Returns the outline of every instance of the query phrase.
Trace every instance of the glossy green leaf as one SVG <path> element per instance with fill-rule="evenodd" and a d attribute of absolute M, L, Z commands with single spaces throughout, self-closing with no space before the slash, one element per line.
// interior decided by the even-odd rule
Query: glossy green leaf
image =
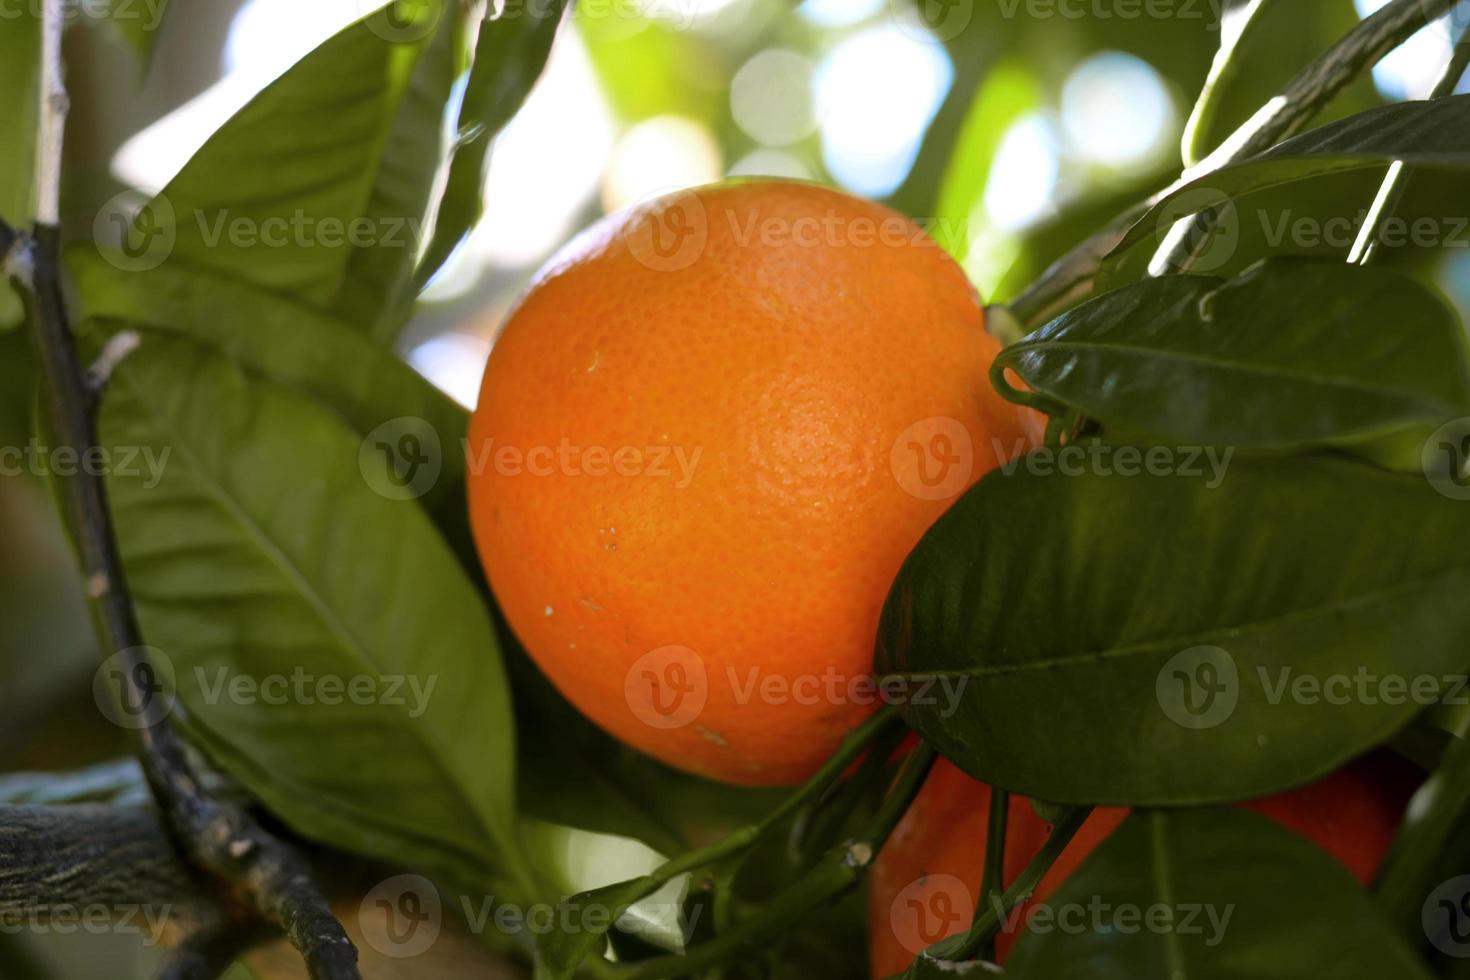
<path fill-rule="evenodd" d="M 417 20 L 404 22 L 384 10 L 348 27 L 292 67 L 217 131 L 149 207 L 134 233 L 158 253 L 157 262 L 171 259 L 231 276 L 349 318 L 363 332 L 383 342 L 397 333 L 397 322 L 383 313 L 387 299 L 399 296 L 418 252 L 429 193 L 440 159 L 440 116 L 451 86 L 456 52 L 445 36 L 454 30 L 439 1 L 418 5 Z"/>
<path fill-rule="evenodd" d="M 124 329 L 180 335 L 217 349 L 255 373 L 299 389 L 333 408 L 360 439 L 386 427 L 387 441 L 397 457 L 396 420 L 406 419 L 428 457 L 423 474 L 404 490 L 421 498 L 450 542 L 469 559 L 471 551 L 465 500 L 465 459 L 462 447 L 468 421 L 466 412 L 406 364 L 368 340 L 348 324 L 295 301 L 226 276 L 173 263 L 136 271 L 118 270 L 92 248 L 70 248 L 66 262 L 76 287 L 78 320 L 108 335 Z"/>
<path fill-rule="evenodd" d="M 1037 395 L 1100 422 L 1110 439 L 1161 439 L 1172 443 L 1278 451 L 1359 443 L 1390 466 L 1418 471 L 1426 437 L 1446 421 L 1470 414 L 1470 388 L 1461 327 L 1451 309 L 1417 282 L 1398 273 L 1337 263 L 1273 259 L 1230 281 L 1207 276 L 1169 276 L 1122 287 L 1074 308 L 999 355 L 995 371 L 1013 371 L 1030 391 L 1005 390 L 1018 399 L 1031 400 Z"/>
<path fill-rule="evenodd" d="M 251 374 L 206 348 L 171 338 L 151 337 L 115 370 L 101 410 L 101 443 L 115 452 L 108 483 L 121 547 L 146 640 L 170 658 L 188 730 L 202 747 L 285 821 L 308 837 L 388 860 L 459 871 L 519 861 L 514 834 L 514 734 L 506 682 L 489 617 L 478 594 L 416 503 L 388 498 L 372 490 L 364 443 L 332 410 L 295 391 Z"/>
<path fill-rule="evenodd" d="M 1227 200 L 1255 190 L 1347 170 L 1386 165 L 1398 159 L 1414 167 L 1453 169 L 1470 168 L 1470 96 L 1453 96 L 1433 101 L 1407 102 L 1371 109 L 1303 133 L 1249 160 L 1193 178 L 1170 191 L 1135 224 L 1111 254 L 1112 259 L 1143 241 L 1162 239 L 1176 221 L 1192 213 L 1221 205 Z"/>
<path fill-rule="evenodd" d="M 486 167 L 493 140 L 521 107 L 545 65 L 565 7 L 564 0 L 553 0 L 545 4 L 507 5 L 505 14 L 483 22 L 458 121 L 447 185 L 439 205 L 433 233 L 416 276 L 420 288 L 438 271 L 483 215 Z"/>
<path fill-rule="evenodd" d="M 1429 980 L 1430 972 L 1388 928 L 1351 874 L 1316 846 L 1258 815 L 1239 808 L 1141 812 L 1131 815 L 1048 901 L 1033 908 L 1007 963 L 1006 975 L 1021 980 L 1168 978 L 1172 980 L 1384 980 Z"/>
<path fill-rule="evenodd" d="M 1442 694 L 1470 660 L 1461 637 L 1470 624 L 1470 606 L 1459 599 L 1470 584 L 1470 559 L 1459 544 L 1470 531 L 1470 507 L 1441 493 L 1424 478 L 1328 458 L 1222 461 L 1188 451 L 1169 450 L 1148 470 L 1149 447 L 1111 456 L 1080 445 L 1072 456 L 1031 455 L 986 476 L 931 528 L 902 567 L 882 613 L 875 664 L 880 675 L 909 679 L 907 718 L 934 745 L 977 779 L 1031 796 L 1068 803 L 1193 804 L 1262 796 L 1308 781 L 1387 738 Z"/>

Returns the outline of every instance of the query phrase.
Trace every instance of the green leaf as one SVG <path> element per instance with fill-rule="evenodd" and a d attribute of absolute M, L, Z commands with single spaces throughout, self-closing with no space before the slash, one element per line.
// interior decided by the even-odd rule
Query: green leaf
<path fill-rule="evenodd" d="M 551 0 L 547 3 L 507 6 L 502 16 L 484 21 L 480 30 L 474 59 L 458 121 L 449 174 L 432 235 L 415 278 L 420 288 L 439 270 L 484 213 L 484 182 L 492 141 L 518 111 L 544 68 L 565 7 L 565 0 Z"/>
<path fill-rule="evenodd" d="M 1098 421 L 1111 439 L 1159 439 L 1173 443 L 1277 451 L 1362 443 L 1388 465 L 1418 471 L 1427 435 L 1450 419 L 1470 414 L 1470 383 L 1461 328 L 1453 312 L 1425 288 L 1401 274 L 1339 263 L 1280 259 L 1260 264 L 1233 281 L 1206 276 L 1169 276 L 1123 287 L 1077 306 L 999 355 L 993 376 L 1012 370 L 1031 391 L 1009 390 L 1011 397 L 1030 401 L 1037 395 Z"/>
<path fill-rule="evenodd" d="M 557 920 L 553 929 L 537 938 L 535 980 L 573 980 L 581 964 L 591 956 L 600 955 L 606 944 L 606 936 L 613 924 L 629 907 L 655 890 L 657 882 L 648 875 L 581 893 L 559 903 Z"/>
<path fill-rule="evenodd" d="M 514 833 L 514 734 L 505 678 L 489 618 L 478 594 L 417 505 L 374 493 L 363 470 L 361 441 L 334 412 L 302 394 L 251 374 L 206 348 L 176 339 L 152 337 L 117 367 L 102 405 L 101 444 L 115 451 L 108 487 L 145 637 L 171 660 L 189 733 L 234 776 L 301 834 L 387 860 L 435 868 L 504 867 L 520 860 Z M 125 457 L 131 446 L 148 450 L 153 457 Z"/>
<path fill-rule="evenodd" d="M 287 298 L 213 272 L 167 262 L 157 268 L 131 271 L 117 269 L 90 247 L 69 248 L 66 259 L 79 301 L 77 319 L 107 335 L 125 329 L 181 335 L 219 350 L 251 371 L 299 389 L 336 410 L 359 439 L 386 427 L 390 436 L 396 432 L 395 419 L 420 420 L 409 424 L 431 457 L 405 493 L 418 493 L 449 541 L 474 568 L 465 500 L 465 459 L 461 448 L 469 420 L 465 411 L 406 364 L 368 340 L 344 322 Z"/>
<path fill-rule="evenodd" d="M 400 294 L 416 257 L 429 193 L 440 158 L 440 115 L 449 94 L 455 59 L 452 19 L 443 16 L 442 0 L 417 6 L 423 22 L 401 23 L 383 10 L 348 27 L 300 61 L 218 130 L 148 208 L 136 234 L 161 243 L 160 254 L 291 296 L 319 310 L 337 312 L 380 342 L 396 335 L 401 310 L 383 305 Z"/>
<path fill-rule="evenodd" d="M 416 296 L 413 274 L 435 177 L 443 159 L 443 116 L 457 76 L 459 39 L 455 23 L 447 16 L 424 47 L 383 147 L 376 179 L 364 215 L 369 222 L 387 228 L 406 218 L 409 222 L 401 244 L 384 242 L 384 247 L 357 248 L 353 251 L 336 309 L 341 318 L 366 326 L 371 337 L 385 345 L 396 339 Z"/>
<path fill-rule="evenodd" d="M 1178 219 L 1199 211 L 1211 209 L 1248 192 L 1321 175 L 1389 164 L 1398 159 L 1413 167 L 1451 169 L 1470 168 L 1470 96 L 1453 96 L 1432 101 L 1402 103 L 1371 109 L 1296 136 L 1251 159 L 1190 179 L 1163 196 L 1132 228 L 1109 256 L 1111 261 L 1144 240 L 1161 240 Z"/>
<path fill-rule="evenodd" d="M 1235 808 L 1133 813 L 1044 905 L 1034 907 L 1007 964 L 1007 975 L 1022 980 L 1086 977 L 1096 980 L 1154 977 L 1176 980 L 1298 980 L 1307 976 L 1317 980 L 1427 980 L 1432 975 L 1390 931 L 1350 873 L 1309 842 L 1254 813 Z"/>
<path fill-rule="evenodd" d="M 900 571 L 881 617 L 876 659 L 879 674 L 910 679 L 909 723 L 974 778 L 1017 792 L 1058 802 L 1138 805 L 1218 802 L 1270 794 L 1306 782 L 1392 735 L 1442 692 L 1470 658 L 1463 643 L 1470 607 L 1459 598 L 1470 585 L 1470 558 L 1458 544 L 1470 530 L 1470 508 L 1440 493 L 1426 481 L 1336 459 L 1237 460 L 1227 465 L 1171 450 L 1151 472 L 1140 469 L 1148 450 L 1120 474 L 1121 456 L 1061 458 L 1042 476 L 1043 455 L 1012 462 L 985 477 L 930 529 Z"/>

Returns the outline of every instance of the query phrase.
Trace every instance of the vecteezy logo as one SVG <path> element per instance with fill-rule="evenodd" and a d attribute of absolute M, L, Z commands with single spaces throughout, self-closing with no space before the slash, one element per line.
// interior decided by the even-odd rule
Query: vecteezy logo
<path fill-rule="evenodd" d="M 708 215 L 703 203 L 694 191 L 685 190 L 662 196 L 653 196 L 634 206 L 624 221 L 621 233 L 630 254 L 641 264 L 656 271 L 671 272 L 688 268 L 702 256 L 708 243 L 709 233 Z"/>
<path fill-rule="evenodd" d="M 1201 187 L 1183 192 L 1169 201 L 1160 212 L 1156 221 L 1157 234 L 1163 239 L 1159 255 L 1169 257 L 1186 248 L 1190 256 L 1190 271 L 1204 273 L 1217 271 L 1234 256 L 1240 244 L 1241 224 L 1238 209 L 1227 195 L 1213 188 Z M 1171 258 L 1168 268 L 1163 268 L 1164 262 L 1157 258 L 1151 268 L 1156 274 L 1175 271 Z"/>
<path fill-rule="evenodd" d="M 1470 875 L 1462 875 L 1443 882 L 1429 895 L 1422 908 L 1421 919 L 1426 937 L 1441 952 L 1456 958 L 1470 958 Z"/>
<path fill-rule="evenodd" d="M 147 271 L 158 267 L 171 255 L 177 240 L 176 214 L 169 200 L 161 195 L 149 201 L 135 191 L 124 191 L 108 200 L 97 213 L 93 228 L 94 243 L 105 260 L 122 271 L 131 272 Z"/>
<path fill-rule="evenodd" d="M 890 923 L 894 936 L 907 951 L 916 955 L 929 946 L 958 932 L 970 923 L 974 915 L 974 899 L 964 881 L 952 874 L 926 875 L 910 883 L 895 896 L 890 908 Z"/>
<path fill-rule="evenodd" d="M 443 5 L 439 0 L 393 0 L 384 5 L 384 0 L 358 0 L 359 10 L 364 17 L 364 23 L 375 34 L 391 43 L 414 43 L 426 37 L 437 27 Z"/>
<path fill-rule="evenodd" d="M 442 900 L 435 885 L 421 875 L 399 875 L 380 883 L 365 896 L 359 908 L 359 924 L 365 939 L 372 948 L 386 957 L 401 959 L 421 955 L 429 950 L 438 939 L 442 926 Z"/>
<path fill-rule="evenodd" d="M 1156 681 L 1156 696 L 1161 707 L 1169 718 L 1181 727 L 1197 730 L 1214 728 L 1228 720 L 1237 706 L 1240 693 L 1239 673 L 1234 659 L 1226 650 L 1215 646 L 1201 645 L 1184 650 L 1170 658 L 1158 673 Z"/>
<path fill-rule="evenodd" d="M 175 675 L 171 660 L 163 651 L 150 647 L 137 647 L 124 650 L 106 659 L 94 675 L 93 692 L 96 704 L 105 717 L 118 726 L 130 730 L 143 730 L 156 725 L 172 712 L 176 696 Z"/>
<path fill-rule="evenodd" d="M 974 0 L 889 0 L 890 15 L 897 26 L 912 38 L 927 42 L 943 42 L 952 40 L 964 31 L 974 17 Z"/>
<path fill-rule="evenodd" d="M 640 721 L 656 729 L 669 730 L 685 727 L 697 719 L 708 701 L 708 674 L 702 658 L 692 649 L 675 644 L 654 649 L 637 659 L 625 675 L 624 694 L 630 709 Z"/>
<path fill-rule="evenodd" d="M 1421 453 L 1421 465 L 1426 478 L 1432 487 L 1443 496 L 1457 500 L 1470 500 L 1470 417 L 1462 417 L 1450 421 L 1436 429 L 1424 443 Z"/>
<path fill-rule="evenodd" d="M 443 461 L 442 446 L 437 432 L 432 425 L 422 418 L 406 416 L 388 420 L 371 431 L 361 444 L 359 454 L 359 468 L 367 484 L 381 496 L 393 500 L 406 500 L 421 497 L 435 486 L 442 471 Z"/>
<path fill-rule="evenodd" d="M 903 489 L 912 496 L 926 500 L 946 500 L 956 496 L 969 486 L 974 470 L 974 448 L 968 429 L 956 418 L 937 416 L 919 421 L 905 429 L 893 443 L 890 454 L 890 466 L 895 478 Z"/>

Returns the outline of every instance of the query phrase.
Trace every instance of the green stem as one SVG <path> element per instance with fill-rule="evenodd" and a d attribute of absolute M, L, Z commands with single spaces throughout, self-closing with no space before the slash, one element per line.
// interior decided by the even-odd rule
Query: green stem
<path fill-rule="evenodd" d="M 860 838 L 829 850 L 818 864 L 751 916 L 718 937 L 683 954 L 661 956 L 608 970 L 605 975 L 619 980 L 658 980 L 686 976 L 723 963 L 744 947 L 780 934 L 807 912 L 856 885 L 917 794 L 936 758 L 936 752 L 926 744 L 915 750 L 905 762 L 888 796 Z"/>
<path fill-rule="evenodd" d="M 1367 265 L 1376 255 L 1380 245 L 1379 232 L 1383 222 L 1394 213 L 1404 194 L 1412 176 L 1412 171 L 1401 161 L 1394 161 L 1383 181 L 1347 260 L 1350 264 Z M 1430 95 L 1429 99 L 1437 99 L 1453 94 L 1470 64 L 1470 30 L 1462 30 L 1454 46 L 1450 61 Z"/>
<path fill-rule="evenodd" d="M 946 949 L 946 959 L 961 961 L 973 959 L 981 945 L 995 938 L 1002 925 L 1002 916 L 1030 896 L 1092 812 L 1091 806 L 1071 808 L 1055 826 L 1053 832 L 1041 849 L 997 902 L 991 901 L 961 940 Z"/>
<path fill-rule="evenodd" d="M 897 708 L 888 704 L 847 735 L 839 748 L 807 782 L 760 821 L 740 828 L 716 843 L 672 859 L 650 873 L 650 893 L 682 874 L 714 864 L 748 847 L 764 832 L 822 795 L 883 731 L 898 722 Z"/>
<path fill-rule="evenodd" d="M 991 793 L 987 830 L 986 849 L 980 891 L 982 908 L 992 907 L 995 899 L 1003 894 L 1004 883 L 1003 879 L 1010 793 L 996 787 Z M 981 943 L 980 954 L 985 960 L 993 962 L 995 958 L 995 946 L 994 937 L 989 937 Z"/>
<path fill-rule="evenodd" d="M 1361 22 L 1325 54 L 1308 65 L 1275 99 L 1268 103 L 1200 164 L 1184 173 L 1176 187 L 1238 161 L 1253 157 L 1302 130 L 1337 93 L 1424 27 L 1428 21 L 1452 11 L 1458 0 L 1395 0 Z M 1172 230 L 1151 261 L 1149 271 L 1152 276 L 1187 272 L 1205 246 L 1219 214 L 1218 209 L 1194 215 Z"/>

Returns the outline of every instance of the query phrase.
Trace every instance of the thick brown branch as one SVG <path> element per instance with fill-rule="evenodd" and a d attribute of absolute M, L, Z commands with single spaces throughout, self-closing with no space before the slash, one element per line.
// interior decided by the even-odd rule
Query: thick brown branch
<path fill-rule="evenodd" d="M 30 922 L 45 923 L 58 916 L 74 917 L 101 909 L 115 916 L 128 915 L 140 924 L 169 924 L 189 931 L 217 926 L 224 918 L 202 878 L 182 860 L 152 807 L 84 804 L 62 806 L 0 805 L 0 918 L 16 923 Z"/>

